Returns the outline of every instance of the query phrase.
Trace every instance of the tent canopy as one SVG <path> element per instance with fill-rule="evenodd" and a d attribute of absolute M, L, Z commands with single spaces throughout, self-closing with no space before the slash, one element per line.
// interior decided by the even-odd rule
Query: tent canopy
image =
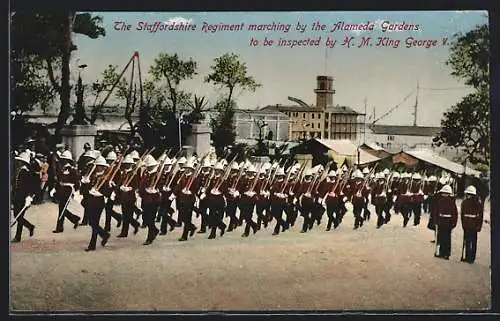
<path fill-rule="evenodd" d="M 332 155 L 337 164 L 341 164 L 346 158 L 351 160 L 354 163 L 360 165 L 372 163 L 380 160 L 380 158 L 373 155 L 361 149 L 358 149 L 358 146 L 349 140 L 331 140 L 321 139 L 315 138 L 314 140 L 321 144 L 333 152 Z M 359 152 L 359 164 L 358 161 L 358 150 Z"/>
<path fill-rule="evenodd" d="M 430 150 L 424 149 L 419 150 L 405 151 L 403 152 L 417 159 L 436 166 L 459 175 L 464 174 L 464 166 L 460 164 L 453 162 L 434 153 Z M 465 172 L 466 175 L 471 176 L 480 175 L 479 171 L 466 167 Z"/>

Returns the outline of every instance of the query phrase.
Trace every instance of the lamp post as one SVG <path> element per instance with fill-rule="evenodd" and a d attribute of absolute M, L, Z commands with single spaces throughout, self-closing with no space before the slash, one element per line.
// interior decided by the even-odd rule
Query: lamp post
<path fill-rule="evenodd" d="M 178 127 L 179 145 L 179 152 L 183 151 L 182 150 L 182 142 L 181 127 L 182 119 L 185 115 L 187 113 L 183 112 L 179 115 L 178 122 Z"/>

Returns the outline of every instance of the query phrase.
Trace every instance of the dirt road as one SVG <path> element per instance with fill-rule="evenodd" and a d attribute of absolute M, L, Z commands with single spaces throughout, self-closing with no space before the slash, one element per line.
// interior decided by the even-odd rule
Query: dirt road
<path fill-rule="evenodd" d="M 57 215 L 56 205 L 47 203 L 32 207 L 27 215 L 28 219 L 37 226 L 34 237 L 29 238 L 26 230 L 21 243 L 11 244 L 11 305 L 13 310 L 59 311 L 126 310 L 278 310 L 455 309 L 488 309 L 491 301 L 490 278 L 490 227 L 486 223 L 478 237 L 478 252 L 475 265 L 461 262 L 462 232 L 460 222 L 452 235 L 452 255 L 449 261 L 434 258 L 433 232 L 426 228 L 428 215 L 424 215 L 420 225 L 403 228 L 401 215 L 394 215 L 390 223 L 377 230 L 373 210 L 371 220 L 358 230 L 353 230 L 353 213 L 347 213 L 342 225 L 335 231 L 325 231 L 326 214 L 321 225 L 304 234 L 299 233 L 302 222 L 300 216 L 294 228 L 274 237 L 271 226 L 247 238 L 241 238 L 242 228 L 214 240 L 207 240 L 207 234 L 198 234 L 187 242 L 178 242 L 181 228 L 159 238 L 150 246 L 141 245 L 146 237 L 146 229 L 124 240 L 115 237 L 119 232 L 113 220 L 112 237 L 106 247 L 91 253 L 84 252 L 89 240 L 91 231 L 90 227 L 80 227 L 75 231 L 67 220 L 63 234 L 53 234 Z M 489 220 L 489 211 L 484 217 Z"/>

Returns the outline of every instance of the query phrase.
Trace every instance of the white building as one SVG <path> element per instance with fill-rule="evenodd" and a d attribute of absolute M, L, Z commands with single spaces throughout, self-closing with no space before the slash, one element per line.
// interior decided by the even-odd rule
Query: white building
<path fill-rule="evenodd" d="M 234 122 L 236 134 L 236 139 L 259 139 L 259 127 L 264 124 L 267 125 L 262 128 L 262 133 L 264 140 L 272 131 L 272 140 L 279 141 L 286 141 L 290 140 L 290 134 L 291 122 L 290 117 L 283 113 L 278 111 L 259 110 L 241 109 L 235 109 Z M 211 109 L 207 114 L 207 119 L 215 117 L 216 111 Z"/>
<path fill-rule="evenodd" d="M 396 153 L 403 150 L 424 149 L 428 149 L 432 150 L 439 155 L 451 160 L 455 160 L 461 157 L 462 154 L 459 150 L 444 146 L 437 147 L 433 141 L 433 140 L 441 131 L 441 127 L 408 126 L 392 125 L 379 125 L 374 124 L 366 126 L 365 142 L 373 142 L 380 146 L 389 152 Z"/>

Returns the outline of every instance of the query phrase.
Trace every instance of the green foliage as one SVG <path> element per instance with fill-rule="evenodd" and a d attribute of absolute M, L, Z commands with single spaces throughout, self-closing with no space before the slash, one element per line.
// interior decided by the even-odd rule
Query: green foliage
<path fill-rule="evenodd" d="M 224 153 L 226 147 L 234 145 L 236 135 L 233 121 L 236 105 L 234 101 L 229 104 L 225 101 L 219 101 L 215 106 L 217 113 L 215 117 L 211 119 L 210 124 L 212 131 L 212 139 L 214 143 L 214 147 L 218 156 L 221 157 Z"/>
<path fill-rule="evenodd" d="M 228 94 L 227 103 L 231 102 L 234 90 L 239 87 L 243 90 L 255 91 L 261 85 L 256 82 L 253 77 L 247 75 L 247 67 L 245 63 L 239 61 L 239 56 L 233 53 L 231 54 L 225 54 L 220 57 L 214 59 L 214 64 L 210 68 L 212 73 L 205 77 L 205 82 L 214 84 L 228 89 Z"/>
<path fill-rule="evenodd" d="M 69 62 L 71 52 L 78 48 L 71 42 L 71 33 L 77 33 L 95 39 L 106 34 L 102 25 L 102 18 L 86 13 L 78 13 L 61 11 L 56 13 L 15 12 L 11 16 L 11 49 L 17 58 L 35 56 L 44 62 L 43 68 L 46 72 L 55 92 L 60 96 L 61 104 L 56 131 L 56 136 L 69 117 L 71 109 L 70 102 L 71 89 L 69 76 L 70 72 Z M 58 79 L 58 70 L 60 66 L 60 79 Z"/>
<path fill-rule="evenodd" d="M 464 35 L 458 33 L 451 49 L 450 57 L 447 63 L 452 69 L 452 75 L 463 79 L 466 84 L 474 87 L 475 91 L 465 97 L 445 113 L 441 122 L 442 131 L 434 140 L 437 146 L 444 144 L 458 148 L 464 147 L 469 161 L 474 164 L 481 164 L 490 165 L 490 124 L 489 75 L 489 34 L 487 25 L 482 25 Z"/>
<path fill-rule="evenodd" d="M 452 45 L 450 56 L 446 64 L 450 66 L 453 70 L 451 75 L 465 80 L 465 84 L 473 87 L 477 89 L 484 89 L 489 87 L 489 63 L 490 59 L 489 46 L 489 32 L 488 25 L 478 26 L 465 34 L 459 33 L 455 35 L 455 39 Z"/>
<path fill-rule="evenodd" d="M 187 118 L 189 123 L 196 124 L 200 124 L 202 120 L 206 119 L 205 118 L 204 112 L 208 111 L 207 110 L 206 105 L 207 107 L 207 101 L 205 101 L 205 97 L 198 97 L 195 93 L 194 98 L 194 100 L 190 101 L 188 101 L 188 105 L 191 109 L 191 110 Z"/>
<path fill-rule="evenodd" d="M 149 71 L 149 73 L 154 81 L 159 83 L 164 82 L 165 91 L 169 95 L 165 95 L 168 99 L 168 104 L 173 113 L 175 114 L 179 107 L 184 107 L 190 99 L 190 95 L 179 88 L 181 81 L 191 79 L 197 74 L 196 70 L 197 66 L 196 62 L 191 58 L 186 61 L 181 60 L 177 54 L 171 55 L 167 53 L 160 53 L 154 60 L 154 62 Z"/>
<path fill-rule="evenodd" d="M 44 111 L 49 107 L 56 97 L 56 92 L 49 82 L 44 71 L 43 62 L 37 55 L 21 55 L 17 52 L 12 52 L 10 63 L 11 69 L 11 99 L 10 110 L 18 115 L 26 111 L 30 111 L 39 106 Z"/>

